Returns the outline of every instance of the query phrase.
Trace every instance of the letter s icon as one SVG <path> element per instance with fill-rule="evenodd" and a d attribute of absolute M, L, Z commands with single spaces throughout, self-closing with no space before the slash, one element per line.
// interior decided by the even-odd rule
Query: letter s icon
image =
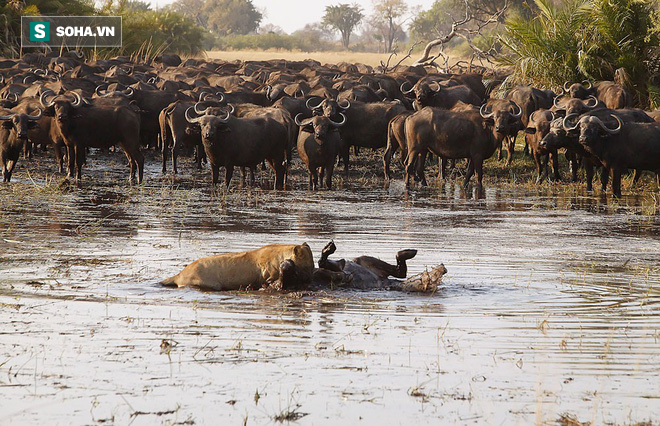
<path fill-rule="evenodd" d="M 45 37 L 45 25 L 43 24 L 38 24 L 34 26 L 35 36 L 35 38 L 40 39 L 46 38 Z"/>

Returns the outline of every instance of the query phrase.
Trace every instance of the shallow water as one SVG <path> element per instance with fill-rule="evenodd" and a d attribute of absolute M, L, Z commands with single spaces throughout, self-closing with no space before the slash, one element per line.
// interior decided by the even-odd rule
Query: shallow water
<path fill-rule="evenodd" d="M 48 176 L 27 167 L 16 176 L 16 183 L 1 186 L 0 241 L 0 389 L 0 424 L 166 423 L 237 424 L 274 424 L 276 416 L 289 411 L 299 424 L 553 424 L 563 413 L 594 424 L 660 421 L 660 220 L 656 214 L 643 214 L 643 196 L 628 196 L 616 203 L 606 196 L 586 194 L 581 186 L 488 186 L 482 195 L 449 182 L 443 187 L 406 192 L 399 180 L 388 186 L 351 183 L 330 192 L 313 193 L 302 189 L 303 175 L 293 176 L 301 188 L 279 193 L 260 189 L 235 187 L 228 193 L 209 189 L 207 172 L 189 175 L 190 163 L 183 163 L 180 178 L 160 177 L 158 164 L 150 162 L 143 187 L 124 186 L 124 168 L 108 171 L 107 163 L 91 159 L 82 187 L 45 185 Z M 316 257 L 331 238 L 338 244 L 335 258 L 366 254 L 393 261 L 396 250 L 415 247 L 420 253 L 408 263 L 410 275 L 442 262 L 450 270 L 437 294 L 426 295 L 385 292 L 326 292 L 299 297 L 251 293 L 215 293 L 161 288 L 153 283 L 173 274 L 194 259 L 214 253 L 251 249 L 270 243 L 309 243 Z"/>

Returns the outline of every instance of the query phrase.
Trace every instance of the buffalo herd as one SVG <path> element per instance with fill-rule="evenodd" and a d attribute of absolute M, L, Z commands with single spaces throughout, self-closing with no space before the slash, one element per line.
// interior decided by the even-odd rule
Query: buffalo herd
<path fill-rule="evenodd" d="M 621 174 L 634 170 L 636 182 L 642 171 L 660 172 L 660 128 L 660 113 L 635 109 L 632 93 L 621 85 L 610 81 L 566 83 L 558 91 L 522 85 L 495 90 L 503 77 L 470 72 L 451 74 L 416 66 L 402 66 L 387 72 L 361 64 L 323 65 L 316 61 L 234 61 L 182 59 L 176 55 L 163 55 L 149 60 L 124 57 L 88 60 L 82 52 L 72 51 L 60 54 L 27 53 L 20 59 L 0 59 L 0 153 L 4 182 L 8 182 L 21 155 L 30 160 L 35 148 L 52 148 L 60 171 L 81 180 L 89 148 L 107 149 L 118 145 L 127 156 L 131 180 L 142 181 L 145 161 L 143 149 L 161 149 L 163 173 L 167 173 L 167 161 L 171 157 L 173 174 L 178 172 L 177 158 L 181 150 L 193 154 L 198 168 L 208 161 L 214 185 L 220 181 L 220 166 L 225 168 L 224 184 L 229 186 L 235 166 L 253 182 L 260 165 L 267 163 L 275 173 L 275 189 L 285 188 L 294 151 L 308 168 L 310 189 L 332 188 L 333 169 L 340 160 L 348 177 L 351 151 L 358 156 L 360 149 L 385 149 L 383 157 L 384 177 L 390 180 L 393 155 L 400 150 L 407 187 L 416 180 L 426 185 L 424 170 L 429 154 L 438 156 L 443 179 L 447 165 L 466 158 L 465 186 L 476 172 L 477 185 L 482 185 L 484 161 L 499 150 L 499 160 L 507 153 L 506 163 L 511 165 L 517 134 L 524 133 L 525 151 L 533 157 L 539 178 L 560 179 L 558 153 L 562 149 L 570 166 L 572 182 L 578 180 L 577 168 L 584 167 L 589 191 L 598 168 L 604 190 L 610 179 L 613 195 L 621 196 Z"/>

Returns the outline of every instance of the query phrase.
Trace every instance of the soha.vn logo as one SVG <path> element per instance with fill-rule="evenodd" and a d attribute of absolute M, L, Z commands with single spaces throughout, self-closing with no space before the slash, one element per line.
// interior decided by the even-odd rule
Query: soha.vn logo
<path fill-rule="evenodd" d="M 30 32 L 29 36 L 31 41 L 50 41 L 50 22 L 30 22 Z"/>

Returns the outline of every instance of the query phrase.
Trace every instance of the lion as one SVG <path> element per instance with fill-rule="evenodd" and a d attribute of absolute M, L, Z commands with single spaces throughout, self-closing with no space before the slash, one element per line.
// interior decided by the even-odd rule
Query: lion
<path fill-rule="evenodd" d="M 299 245 L 274 244 L 250 251 L 243 252 L 227 253 L 202 258 L 188 265 L 178 274 L 159 283 L 165 286 L 192 286 L 209 290 L 233 290 L 257 288 L 277 282 L 281 279 L 282 263 L 295 265 L 295 286 L 304 288 L 310 284 L 314 267 L 314 263 L 312 251 L 307 243 Z"/>

